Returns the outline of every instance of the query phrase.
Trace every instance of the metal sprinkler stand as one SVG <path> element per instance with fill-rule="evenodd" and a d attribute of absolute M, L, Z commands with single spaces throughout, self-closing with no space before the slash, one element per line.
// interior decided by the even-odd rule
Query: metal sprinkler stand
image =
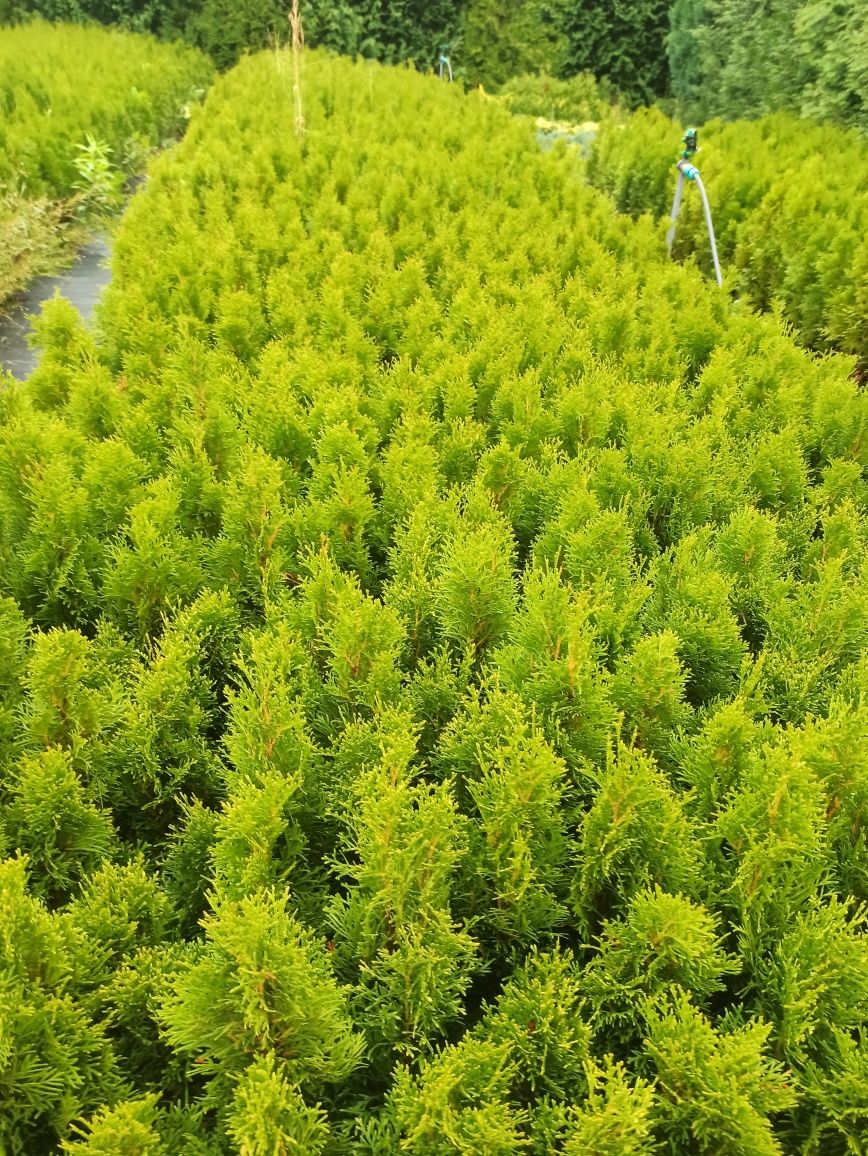
<path fill-rule="evenodd" d="M 677 222 L 681 207 L 685 182 L 689 181 L 696 184 L 700 192 L 710 244 L 717 284 L 722 287 L 722 278 L 709 203 L 705 189 L 698 169 L 691 161 L 699 150 L 697 129 L 689 128 L 683 137 L 684 149 L 676 165 L 679 174 L 671 214 L 671 223 L 667 235 L 667 247 L 670 257 L 675 236 Z"/>

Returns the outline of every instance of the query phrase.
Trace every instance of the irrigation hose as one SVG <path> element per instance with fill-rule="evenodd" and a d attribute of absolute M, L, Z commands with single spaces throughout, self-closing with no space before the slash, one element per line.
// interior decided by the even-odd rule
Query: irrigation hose
<path fill-rule="evenodd" d="M 666 237 L 668 255 L 671 257 L 675 235 L 677 222 L 681 207 L 685 178 L 684 174 L 679 169 L 679 173 L 670 217 L 671 224 Z"/>
<path fill-rule="evenodd" d="M 717 249 L 710 208 L 705 189 L 701 178 L 698 171 L 693 179 L 700 191 L 709 238 L 715 273 L 717 284 L 722 287 L 722 276 L 719 262 Z"/>
<path fill-rule="evenodd" d="M 722 287 L 722 277 L 709 202 L 701 177 L 697 168 L 686 160 L 680 160 L 677 165 L 679 174 L 670 217 L 670 226 L 666 237 L 668 253 L 671 257 L 678 217 L 681 209 L 685 181 L 690 181 L 696 184 L 700 193 L 713 261 L 716 283 Z"/>

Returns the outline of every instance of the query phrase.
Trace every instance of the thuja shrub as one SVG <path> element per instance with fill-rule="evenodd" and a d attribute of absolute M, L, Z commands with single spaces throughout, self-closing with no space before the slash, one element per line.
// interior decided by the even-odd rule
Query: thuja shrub
<path fill-rule="evenodd" d="M 0 153 L 0 183 L 23 187 L 29 194 L 65 197 L 73 194 L 79 175 L 76 165 L 77 148 L 84 145 L 89 133 L 105 147 L 114 166 L 126 171 L 139 153 L 173 135 L 184 123 L 184 106 L 198 96 L 211 79 L 212 67 L 205 56 L 185 46 L 163 44 L 147 36 L 98 28 L 46 23 L 39 20 L 16 27 L 3 27 L 0 42 L 4 131 Z"/>
<path fill-rule="evenodd" d="M 858 355 L 863 365 L 868 355 L 868 330 L 865 326 L 868 259 L 865 237 L 868 226 L 868 144 L 858 132 L 777 112 L 754 121 L 710 121 L 700 129 L 701 148 L 697 160 L 712 206 L 715 231 L 727 289 L 762 311 L 780 306 L 806 345 L 819 350 L 841 350 Z M 683 128 L 656 108 L 639 110 L 625 122 L 612 117 L 603 122 L 587 167 L 590 181 L 613 196 L 620 210 L 634 215 L 649 212 L 660 218 L 669 214 L 677 176 L 675 169 Z M 710 270 L 708 238 L 700 200 L 687 189 L 679 219 L 674 250 L 675 257 L 693 256 L 704 269 Z M 853 176 L 842 183 L 835 174 L 839 163 Z"/>
<path fill-rule="evenodd" d="M 689 266 L 670 263 L 651 219 L 619 216 L 611 200 L 581 182 L 566 152 L 539 154 L 530 131 L 497 104 L 409 72 L 308 55 L 302 84 L 307 133 L 296 136 L 289 61 L 274 53 L 245 61 L 216 85 L 180 147 L 160 159 L 118 231 L 114 279 L 94 335 L 61 300 L 47 305 L 38 330 L 44 356 L 32 379 L 0 390 L 0 1022 L 0 1146 L 12 1152 L 360 1153 L 834 1153 L 859 1150 L 865 1126 L 866 737 L 866 404 L 843 354 L 817 358 L 794 343 L 778 319 L 736 307 Z"/>
<path fill-rule="evenodd" d="M 0 136 L 0 303 L 10 299 L 40 273 L 53 272 L 81 236 L 81 225 L 119 209 L 126 179 L 142 171 L 149 153 L 179 135 L 185 126 L 190 104 L 198 100 L 211 80 L 213 67 L 202 53 L 178 44 L 161 43 L 152 37 L 91 26 L 45 22 L 40 19 L 14 27 L 7 26 L 41 11 L 54 21 L 79 17 L 78 4 L 10 6 L 0 8 L 0 111 L 3 127 Z"/>

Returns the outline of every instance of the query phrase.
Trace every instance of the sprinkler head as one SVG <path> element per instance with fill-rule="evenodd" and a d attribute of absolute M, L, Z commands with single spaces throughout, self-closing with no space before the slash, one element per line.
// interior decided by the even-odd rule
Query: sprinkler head
<path fill-rule="evenodd" d="M 682 139 L 684 145 L 684 149 L 682 155 L 683 159 L 689 159 L 699 150 L 698 141 L 698 130 L 695 128 L 688 128 L 685 133 Z"/>

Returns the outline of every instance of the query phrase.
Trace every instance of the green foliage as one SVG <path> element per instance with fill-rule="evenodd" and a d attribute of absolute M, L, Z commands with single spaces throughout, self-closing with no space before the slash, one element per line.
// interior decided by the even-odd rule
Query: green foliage
<path fill-rule="evenodd" d="M 705 0 L 674 0 L 669 9 L 670 30 L 666 40 L 666 50 L 669 67 L 672 94 L 686 112 L 698 109 L 706 98 L 703 92 L 703 71 L 700 44 L 705 13 Z"/>
<path fill-rule="evenodd" d="M 285 6 L 277 0 L 243 0 L 242 4 L 234 0 L 202 0 L 186 10 L 178 4 L 177 10 L 186 38 L 211 57 L 218 68 L 226 68 L 235 63 L 245 51 L 261 49 L 276 41 L 287 41 L 289 34 Z"/>
<path fill-rule="evenodd" d="M 865 130 L 868 125 L 865 82 L 865 49 L 868 24 L 863 6 L 852 0 L 832 4 L 827 0 L 774 0 L 759 12 L 740 0 L 677 0 L 671 10 L 671 30 L 667 45 L 673 91 L 685 115 L 692 119 L 753 117 L 784 110 Z"/>
<path fill-rule="evenodd" d="M 866 96 L 866 47 L 868 43 L 868 20 L 862 7 L 856 3 L 832 4 L 825 0 L 815 0 L 800 7 L 794 19 L 794 32 L 800 58 L 807 75 L 806 91 L 802 95 L 801 114 L 852 126 L 865 131 L 868 126 L 868 100 Z"/>
<path fill-rule="evenodd" d="M 23 760 L 17 775 L 9 784 L 11 799 L 2 815 L 9 845 L 18 852 L 27 855 L 35 878 L 34 890 L 48 901 L 68 897 L 76 883 L 96 869 L 112 849 L 114 834 L 110 816 L 102 809 L 89 800 L 72 766 L 69 754 L 53 746 L 39 756 Z"/>
<path fill-rule="evenodd" d="M 26 14 L 13 3 L 0 2 L 0 107 L 4 127 L 0 139 L 0 306 L 35 275 L 60 263 L 65 249 L 81 237 L 77 220 L 97 218 L 117 208 L 125 179 L 141 170 L 147 153 L 181 130 L 190 106 L 210 80 L 210 67 L 205 57 L 190 48 L 160 44 L 144 36 L 37 21 L 13 29 L 4 25 L 40 12 L 51 20 L 74 19 L 80 15 L 76 0 L 71 0 L 68 10 L 41 11 L 41 4 L 29 5 Z"/>
<path fill-rule="evenodd" d="M 14 189 L 0 190 L 0 301 L 6 301 L 20 288 L 28 284 L 37 276 L 52 272 L 61 264 L 66 236 L 63 226 L 61 205 L 44 197 L 33 199 Z"/>
<path fill-rule="evenodd" d="M 868 201 L 865 192 L 868 156 L 863 135 L 832 125 L 822 125 L 781 111 L 752 122 L 711 120 L 701 128 L 699 164 L 710 201 L 726 287 L 763 311 L 781 308 L 806 345 L 819 350 L 837 349 L 858 355 L 863 362 L 868 354 L 868 341 L 864 324 L 866 252 L 864 238 L 868 222 Z M 683 129 L 657 109 L 639 110 L 623 126 L 612 120 L 602 125 L 587 168 L 590 181 L 613 196 L 619 209 L 635 216 L 647 212 L 668 217 L 677 174 L 674 166 Z M 699 199 L 687 188 L 678 225 L 674 255 L 694 255 L 703 266 L 710 269 L 707 231 Z M 838 174 L 845 169 L 849 175 L 843 183 Z"/>
<path fill-rule="evenodd" d="M 602 919 L 623 909 L 633 896 L 653 884 L 670 891 L 692 893 L 698 887 L 699 849 L 680 799 L 648 756 L 622 745 L 600 776 L 598 789 L 589 808 L 582 816 L 577 848 L 579 860 L 570 898 L 581 928 L 596 929 Z"/>
<path fill-rule="evenodd" d="M 771 752 L 763 759 L 757 759 L 747 768 L 740 789 L 731 793 L 727 808 L 720 813 L 716 826 L 721 845 L 722 870 L 727 881 L 726 900 L 738 911 L 737 921 L 746 954 L 760 953 L 770 940 L 778 939 L 788 921 L 824 883 L 823 825 L 823 794 L 821 786 L 804 767 L 799 774 L 783 752 Z"/>
<path fill-rule="evenodd" d="M 0 757 L 5 764 L 17 735 L 17 713 L 24 696 L 24 678 L 29 640 L 28 622 L 13 599 L 3 596 L 0 600 L 0 749 L 4 752 Z"/>
<path fill-rule="evenodd" d="M 113 280 L 94 334 L 59 300 L 41 315 L 42 362 L 31 379 L 0 391 L 0 847 L 0 975 L 0 1146 L 12 1154 L 71 1151 L 428 1153 L 856 1152 L 864 1137 L 868 1025 L 865 948 L 868 664 L 866 657 L 866 401 L 847 358 L 799 349 L 780 319 L 736 306 L 690 266 L 670 263 L 654 222 L 615 215 L 611 199 L 582 183 L 566 150 L 538 151 L 531 129 L 495 101 L 416 73 L 307 53 L 304 66 L 305 138 L 294 134 L 290 60 L 275 51 L 245 60 L 216 85 L 179 146 L 158 159 L 118 230 Z M 628 142 L 646 125 L 671 172 L 669 122 L 652 112 L 622 131 Z M 659 180 L 651 157 L 628 196 Z M 600 153 L 628 173 L 608 132 Z M 722 232 L 740 243 L 735 210 Z"/>
<path fill-rule="evenodd" d="M 368 772 L 361 772 L 354 786 L 357 799 L 351 802 L 345 851 L 347 862 L 338 868 L 349 884 L 347 894 L 334 897 L 327 919 L 334 932 L 333 949 L 339 972 L 357 975 L 353 1015 L 367 1030 L 373 1055 L 378 1058 L 385 1046 L 410 1056 L 427 1051 L 463 1011 L 462 997 L 469 983 L 477 945 L 452 917 L 450 904 L 456 867 L 465 851 L 464 825 L 447 788 L 412 783 L 406 763 L 411 752 L 406 739 L 393 740 L 382 750 L 382 761 Z"/>
<path fill-rule="evenodd" d="M 247 899 L 222 901 L 214 913 L 202 920 L 207 940 L 180 968 L 163 1003 L 161 1014 L 169 1040 L 184 1055 L 192 1056 L 202 1064 L 202 1073 L 225 1084 L 228 1077 L 242 1074 L 254 1060 L 275 1053 L 291 1081 L 315 1090 L 346 1077 L 358 1063 L 362 1041 L 353 1031 L 347 1012 L 345 993 L 336 985 L 324 943 L 301 925 L 282 898 L 264 890 Z"/>
<path fill-rule="evenodd" d="M 389 1106 L 404 1150 L 415 1154 L 430 1153 L 444 1156 L 448 1153 L 469 1154 L 482 1148 L 495 1156 L 527 1150 L 528 1144 L 522 1133 L 527 1114 L 512 1107 L 507 1100 L 513 1074 L 507 1046 L 471 1037 L 422 1066 L 417 1081 L 406 1070 L 398 1073 Z"/>
<path fill-rule="evenodd" d="M 676 983 L 702 1006 L 723 986 L 722 978 L 739 966 L 725 956 L 716 937 L 713 920 L 707 911 L 682 896 L 670 895 L 656 889 L 637 893 L 630 902 L 623 919 L 606 921 L 598 945 L 599 954 L 591 961 L 582 978 L 581 989 L 591 1009 L 590 1018 L 597 1032 L 616 1049 L 634 1046 L 644 1033 L 644 1023 L 640 1012 L 643 997 L 655 997 Z"/>
<path fill-rule="evenodd" d="M 594 629 L 592 610 L 587 601 L 560 579 L 557 573 L 533 568 L 526 573 L 523 603 L 509 642 L 497 651 L 496 664 L 503 683 L 518 694 L 528 706 L 537 711 L 549 741 L 567 758 L 599 760 L 604 752 L 613 714 L 607 687 L 601 678 L 603 647 Z"/>
<path fill-rule="evenodd" d="M 809 1062 L 835 1050 L 839 1033 L 857 1032 L 861 1024 L 868 995 L 863 911 L 848 912 L 842 903 L 832 902 L 829 906 L 813 905 L 795 916 L 792 925 L 776 944 L 772 958 L 756 970 L 761 1004 L 772 1024 L 781 1055 L 798 1070 L 804 1070 Z"/>
<path fill-rule="evenodd" d="M 666 93 L 668 73 L 664 49 L 668 18 L 668 4 L 659 0 L 631 0 L 627 3 L 617 3 L 613 0 L 602 3 L 584 0 L 577 4 L 564 5 L 560 23 L 567 39 L 566 70 L 570 73 L 590 71 L 597 77 L 610 80 L 631 103 L 647 102 Z"/>
<path fill-rule="evenodd" d="M 702 107 L 701 119 L 722 114 L 729 118 L 761 115 L 782 108 L 794 108 L 803 74 L 798 52 L 793 51 L 792 35 L 793 21 L 802 0 L 772 0 L 748 36 L 742 22 L 749 8 L 738 0 L 708 0 L 703 9 L 703 24 L 698 33 L 702 74 L 701 94 L 709 102 Z"/>
<path fill-rule="evenodd" d="M 612 693 L 615 704 L 623 711 L 625 728 L 633 743 L 658 755 L 665 755 L 669 736 L 687 717 L 683 702 L 686 679 L 678 655 L 678 641 L 671 631 L 648 635 L 640 640 L 632 653 L 623 657 L 619 663 L 612 681 Z"/>
<path fill-rule="evenodd" d="M 410 60 L 424 69 L 435 64 L 441 47 L 450 43 L 458 31 L 463 5 L 452 0 L 315 0 L 310 6 L 315 42 L 342 52 L 356 53 L 392 64 Z M 351 31 L 352 39 L 342 40 L 334 36 Z"/>
<path fill-rule="evenodd" d="M 541 743 L 517 738 L 512 744 L 497 751 L 492 764 L 482 767 L 480 776 L 466 786 L 478 813 L 485 839 L 476 856 L 477 879 L 484 881 L 487 902 L 478 904 L 480 923 L 494 923 L 496 936 L 526 942 L 545 934 L 560 922 L 565 912 L 558 898 L 563 895 L 567 842 L 560 813 L 566 776 L 564 765 Z"/>
<path fill-rule="evenodd" d="M 297 1089 L 287 1082 L 272 1054 L 253 1062 L 240 1079 L 236 1087 L 228 1121 L 229 1136 L 245 1156 L 268 1152 L 317 1154 L 323 1151 L 329 1140 L 329 1129 L 322 1112 L 306 1104 Z"/>
<path fill-rule="evenodd" d="M 623 1066 L 609 1062 L 602 1068 L 595 1065 L 589 1071 L 589 1093 L 587 1103 L 571 1115 L 564 1152 L 569 1156 L 581 1156 L 589 1150 L 604 1156 L 645 1156 L 656 1151 L 657 1147 L 652 1132 L 651 1110 L 654 1099 L 652 1087 L 641 1079 L 632 1084 L 628 1080 Z"/>
<path fill-rule="evenodd" d="M 500 526 L 492 524 L 475 529 L 461 529 L 446 545 L 444 566 L 436 587 L 437 617 L 443 636 L 476 654 L 482 652 L 502 639 L 510 627 L 514 611 L 515 593 L 509 537 Z"/>
<path fill-rule="evenodd" d="M 554 121 L 595 122 L 612 113 L 612 106 L 615 101 L 615 90 L 604 80 L 599 82 L 591 72 L 582 72 L 567 78 L 559 78 L 541 69 L 536 74 L 512 75 L 500 89 L 499 94 L 508 109 L 515 114 L 541 117 Z"/>
<path fill-rule="evenodd" d="M 26 892 L 25 860 L 9 859 L 0 864 L 0 989 L 2 993 L 2 1051 L 0 1055 L 0 1090 L 4 1106 L 0 1118 L 0 1142 L 12 1152 L 23 1152 L 65 1132 L 76 1116 L 118 1098 L 123 1084 L 103 1025 L 96 1023 L 80 1000 L 82 974 L 95 964 L 92 948 Z"/>
<path fill-rule="evenodd" d="M 154 1126 L 157 1113 L 155 1107 L 156 1095 L 143 1100 L 124 1102 L 110 1109 L 102 1109 L 89 1123 L 88 1130 L 79 1142 L 64 1142 L 63 1152 L 95 1156 L 110 1156 L 119 1152 L 137 1153 L 141 1156 L 164 1156 L 166 1150 Z"/>
<path fill-rule="evenodd" d="M 118 206 L 122 193 L 123 173 L 118 169 L 114 169 L 108 156 L 106 146 L 88 134 L 84 144 L 78 146 L 74 164 L 78 174 L 78 178 L 73 187 L 80 196 L 82 211 L 107 212 Z"/>
<path fill-rule="evenodd" d="M 558 25 L 560 3 L 547 0 L 521 0 L 517 3 L 505 5 L 499 0 L 471 0 L 464 16 L 460 46 L 457 56 L 463 78 L 472 85 L 482 84 L 487 88 L 496 88 L 512 78 L 525 73 L 558 75 L 563 64 L 567 43 Z"/>
<path fill-rule="evenodd" d="M 81 929 L 93 943 L 98 944 L 105 954 L 117 960 L 129 955 L 139 946 L 160 944 L 165 938 L 171 918 L 170 904 L 158 882 L 146 869 L 140 859 L 125 865 L 106 863 L 93 873 L 67 909 L 74 926 Z"/>
<path fill-rule="evenodd" d="M 529 1105 L 546 1097 L 569 1104 L 580 1099 L 588 1085 L 590 1034 L 582 1018 L 581 985 L 574 962 L 570 956 L 557 952 L 542 954 L 533 949 L 504 985 L 496 1004 L 488 1010 L 479 1029 L 481 1037 L 499 1045 L 507 1045 L 514 1072 L 513 1097 Z"/>
<path fill-rule="evenodd" d="M 648 1053 L 656 1083 L 659 1125 L 671 1152 L 692 1144 L 699 1153 L 755 1154 L 777 1154 L 782 1150 L 771 1128 L 768 1113 L 784 1111 L 795 1103 L 795 1093 L 779 1063 L 765 1057 L 762 1050 L 770 1028 L 757 1019 L 746 1025 L 731 1025 L 727 1031 L 717 1031 L 676 986 L 670 997 L 648 1007 Z"/>
<path fill-rule="evenodd" d="M 161 44 L 142 36 L 37 21 L 17 28 L 4 28 L 0 40 L 0 101 L 4 109 L 4 131 L 0 155 L 0 184 L 24 187 L 32 195 L 71 196 L 79 179 L 88 179 L 82 172 L 81 149 L 90 150 L 92 164 L 98 159 L 126 172 L 132 144 L 138 149 L 155 146 L 183 126 L 183 107 L 209 79 L 208 61 L 191 49 Z"/>

